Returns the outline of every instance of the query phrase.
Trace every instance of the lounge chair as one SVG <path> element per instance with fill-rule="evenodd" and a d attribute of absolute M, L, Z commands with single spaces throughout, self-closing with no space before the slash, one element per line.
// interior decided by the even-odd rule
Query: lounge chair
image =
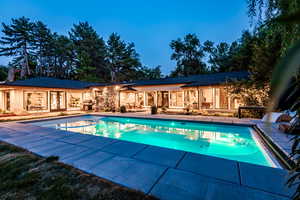
<path fill-rule="evenodd" d="M 299 118 L 296 116 L 294 116 L 290 122 L 286 123 L 281 123 L 278 125 L 278 129 L 283 132 L 286 133 L 300 134 L 300 129 Z"/>
<path fill-rule="evenodd" d="M 273 112 L 265 114 L 261 120 L 259 121 L 269 123 L 275 123 L 279 121 L 277 120 L 279 120 L 281 116 L 285 114 L 284 112 Z"/>

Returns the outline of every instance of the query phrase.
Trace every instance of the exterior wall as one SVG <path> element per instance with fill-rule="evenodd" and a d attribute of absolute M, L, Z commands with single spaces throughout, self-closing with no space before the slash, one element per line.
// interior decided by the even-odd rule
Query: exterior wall
<path fill-rule="evenodd" d="M 5 106 L 4 97 L 4 90 L 10 92 L 11 106 L 10 112 L 18 113 L 22 113 L 51 112 L 50 105 L 50 91 L 62 91 L 66 93 L 65 99 L 66 105 L 66 110 L 79 110 L 83 109 L 83 105 L 86 100 L 95 102 L 93 109 L 98 110 L 113 111 L 118 110 L 121 105 L 126 105 L 126 102 L 122 102 L 121 95 L 127 93 L 132 93 L 135 97 L 134 101 L 131 101 L 130 109 L 141 110 L 150 109 L 151 105 L 147 105 L 146 102 L 150 99 L 147 99 L 147 93 L 150 92 L 153 94 L 153 99 L 151 99 L 151 104 L 158 106 L 159 98 L 164 98 L 164 101 L 167 102 L 167 110 L 182 111 L 187 109 L 192 110 L 200 110 L 198 111 L 206 110 L 233 111 L 237 109 L 237 101 L 232 97 L 228 95 L 228 98 L 223 96 L 221 100 L 221 95 L 225 95 L 224 86 L 208 86 L 200 87 L 182 88 L 183 84 L 176 84 L 172 85 L 146 86 L 135 87 L 133 91 L 122 91 L 121 85 L 116 85 L 104 87 L 96 87 L 88 89 L 75 90 L 67 89 L 22 87 L 6 88 L 1 88 L 0 95 L 0 109 L 4 110 Z M 26 101 L 27 97 L 25 96 L 28 92 L 30 93 L 47 92 L 47 108 L 42 110 L 34 110 L 28 111 L 26 105 L 28 104 Z M 143 106 L 137 106 L 138 94 L 143 94 Z M 100 103 L 96 96 L 96 92 L 101 92 L 102 100 Z M 174 102 L 174 98 L 182 98 L 178 104 Z M 205 95 L 204 89 L 210 93 L 211 97 Z M 101 109 L 97 109 L 97 107 L 101 107 Z M 165 106 L 161 106 L 162 109 Z"/>
<path fill-rule="evenodd" d="M 10 109 L 11 107 L 10 111 L 14 113 L 22 113 L 24 112 L 23 105 L 23 91 L 21 90 L 11 90 L 10 93 Z"/>
<path fill-rule="evenodd" d="M 21 87 L 16 87 L 14 88 L 5 89 L 3 88 L 0 92 L 0 108 L 1 110 L 5 110 L 5 104 L 4 91 L 9 91 L 10 93 L 10 112 L 16 113 L 17 114 L 28 113 L 47 112 L 51 112 L 50 107 L 50 92 L 53 91 L 57 92 L 55 91 L 65 92 L 65 107 L 67 111 L 76 110 L 81 110 L 83 107 L 84 96 L 87 96 L 83 94 L 89 93 L 89 100 L 93 100 L 92 92 L 90 89 L 74 90 L 68 89 L 46 88 Z M 26 101 L 28 97 L 28 93 L 45 93 L 46 95 L 45 100 L 46 98 L 46 106 L 45 104 L 46 109 L 44 108 L 40 110 L 28 110 L 27 103 Z M 75 107 L 71 105 L 71 100 L 72 96 L 78 98 L 78 105 Z"/>
<path fill-rule="evenodd" d="M 191 110 L 204 110 L 227 111 L 235 111 L 237 108 L 237 106 L 233 106 L 234 102 L 232 98 L 228 93 L 225 86 L 210 86 L 196 87 L 184 88 L 180 87 L 184 84 L 173 85 L 153 86 L 146 86 L 134 87 L 135 90 L 130 93 L 135 94 L 142 94 L 144 103 L 143 108 L 148 108 L 151 106 L 147 105 L 147 93 L 155 94 L 154 99 L 154 103 L 157 107 L 158 103 L 158 93 L 163 91 L 168 93 L 168 110 L 181 111 L 188 109 Z M 131 91 L 121 92 L 121 105 L 128 105 L 128 108 L 137 107 L 130 104 L 136 104 L 136 102 L 132 102 L 132 98 L 129 98 L 130 95 L 127 94 Z M 124 96 L 128 95 L 127 102 Z M 174 103 L 175 100 L 178 103 Z M 151 98 L 152 99 L 152 94 Z"/>
<path fill-rule="evenodd" d="M 0 91 L 0 111 L 4 111 L 5 110 L 4 105 L 5 107 L 4 98 L 4 92 L 2 91 Z"/>

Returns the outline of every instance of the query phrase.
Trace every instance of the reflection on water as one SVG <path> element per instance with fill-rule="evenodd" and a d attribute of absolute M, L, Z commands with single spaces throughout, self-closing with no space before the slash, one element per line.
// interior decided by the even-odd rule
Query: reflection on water
<path fill-rule="evenodd" d="M 74 121 L 69 122 L 67 121 L 54 124 L 57 129 L 58 129 L 81 133 L 113 138 L 147 144 L 164 147 L 209 155 L 246 162 L 269 166 L 271 165 L 266 156 L 258 146 L 251 134 L 250 128 L 246 127 L 242 127 L 222 125 L 191 123 L 157 120 L 136 119 L 130 118 L 106 117 L 105 118 Z"/>

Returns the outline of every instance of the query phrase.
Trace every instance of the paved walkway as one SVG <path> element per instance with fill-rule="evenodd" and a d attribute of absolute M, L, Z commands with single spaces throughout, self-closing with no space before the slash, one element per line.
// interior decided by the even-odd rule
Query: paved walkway
<path fill-rule="evenodd" d="M 293 191 L 284 185 L 289 175 L 286 170 L 261 166 L 213 157 L 141 144 L 88 135 L 80 134 L 31 125 L 13 122 L 0 123 L 0 140 L 22 147 L 41 156 L 59 156 L 60 161 L 119 184 L 151 194 L 163 200 L 175 200 L 179 199 L 198 200 L 239 199 L 248 200 L 252 199 L 265 200 L 274 199 L 287 200 L 292 195 Z"/>
<path fill-rule="evenodd" d="M 288 134 L 283 132 L 278 129 L 278 123 L 268 123 L 256 122 L 256 126 L 263 132 L 266 138 L 271 142 L 268 143 L 272 143 L 272 145 L 276 147 L 276 151 L 279 152 L 281 152 L 283 156 L 286 160 L 290 159 L 290 156 L 292 152 L 293 139 L 295 136 L 296 135 Z"/>

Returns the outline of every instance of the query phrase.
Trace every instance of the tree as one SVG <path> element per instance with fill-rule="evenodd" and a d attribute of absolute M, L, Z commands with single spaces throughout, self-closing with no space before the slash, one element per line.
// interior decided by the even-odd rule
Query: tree
<path fill-rule="evenodd" d="M 251 18 L 258 26 L 263 25 L 267 25 L 271 27 L 272 26 L 270 30 L 270 34 L 280 34 L 282 38 L 281 45 L 282 46 L 281 51 L 281 55 L 284 56 L 287 52 L 287 51 L 294 43 L 300 39 L 300 25 L 293 23 L 282 23 L 280 22 L 288 16 L 293 16 L 300 8 L 299 0 L 248 0 L 248 14 Z M 273 20 L 280 16 L 280 20 Z"/>
<path fill-rule="evenodd" d="M 81 22 L 77 25 L 74 25 L 69 34 L 70 38 L 74 44 L 76 56 L 76 70 L 78 79 L 88 81 L 106 81 L 110 79 L 109 73 L 106 60 L 107 53 L 105 43 L 103 39 L 99 37 L 99 36 L 93 28 L 93 27 L 88 24 L 88 22 Z"/>
<path fill-rule="evenodd" d="M 34 55 L 36 62 L 36 69 L 34 70 L 35 74 L 35 75 L 42 76 L 47 76 L 47 70 L 48 72 L 50 67 L 51 69 L 51 52 L 53 52 L 53 48 L 56 48 L 53 43 L 54 41 L 53 34 L 52 34 L 50 29 L 42 22 L 41 21 L 37 21 L 37 22 L 33 24 L 33 43 Z"/>
<path fill-rule="evenodd" d="M 21 74 L 21 78 L 31 74 L 29 64 L 29 60 L 32 55 L 32 47 L 33 37 L 32 33 L 34 25 L 28 18 L 22 17 L 17 19 L 12 19 L 12 24 L 10 25 L 3 23 L 2 24 L 3 29 L 2 30 L 4 36 L 1 37 L 0 42 L 1 47 L 0 48 L 0 56 L 10 56 L 14 57 L 14 62 L 17 66 L 21 66 L 22 71 Z"/>
<path fill-rule="evenodd" d="M 171 41 L 170 46 L 173 51 L 174 51 L 171 56 L 171 60 L 175 60 L 177 64 L 175 70 L 171 72 L 170 76 L 174 77 L 179 76 L 185 76 L 197 74 L 206 73 L 207 69 L 206 65 L 203 61 L 204 55 L 203 47 L 200 42 L 200 41 L 195 34 L 187 34 L 183 39 L 183 40 L 179 38 L 176 40 Z"/>
<path fill-rule="evenodd" d="M 8 72 L 8 68 L 6 66 L 0 65 L 0 81 L 5 81 L 7 78 Z"/>
<path fill-rule="evenodd" d="M 55 33 L 52 37 L 52 40 L 50 44 L 52 45 L 50 48 L 51 50 L 49 62 L 49 66 L 47 70 L 47 76 L 59 78 L 64 78 L 73 79 L 75 78 L 76 68 L 74 62 L 75 59 L 74 46 L 72 42 L 67 36 L 59 35 Z"/>
<path fill-rule="evenodd" d="M 138 71 L 141 66 L 138 53 L 135 51 L 135 47 L 133 43 L 128 43 L 128 44 L 122 40 L 121 39 L 119 35 L 115 33 L 112 33 L 109 37 L 108 42 L 107 40 L 108 61 L 108 65 L 111 72 L 111 81 L 113 82 L 124 81 L 133 80 L 137 78 L 137 75 L 136 77 Z"/>
<path fill-rule="evenodd" d="M 162 67 L 160 65 L 154 68 L 151 68 L 144 66 L 139 69 L 137 73 L 137 78 L 135 79 L 140 80 L 150 80 L 163 78 L 163 75 L 160 68 Z"/>

